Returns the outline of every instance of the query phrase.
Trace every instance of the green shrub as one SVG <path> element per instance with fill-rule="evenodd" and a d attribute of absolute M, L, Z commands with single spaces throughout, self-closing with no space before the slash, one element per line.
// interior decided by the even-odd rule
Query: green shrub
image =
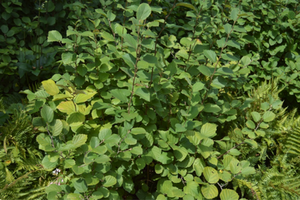
<path fill-rule="evenodd" d="M 57 61 L 49 63 L 49 67 L 62 66 L 63 74 L 51 69 L 52 78 L 42 81 L 42 87 L 37 90 L 25 90 L 29 103 L 26 110 L 33 116 L 32 124 L 40 133 L 36 138 L 40 150 L 44 151 L 42 162 L 43 169 L 54 173 L 45 191 L 48 199 L 202 199 L 299 199 L 298 179 L 299 169 L 298 118 L 295 111 L 287 112 L 279 95 L 297 91 L 297 70 L 298 56 L 297 35 L 299 6 L 296 1 L 215 1 L 195 1 L 191 4 L 183 1 L 148 1 L 148 5 L 137 0 L 127 1 L 95 1 L 84 4 L 80 2 L 63 2 L 52 13 L 63 12 L 62 8 L 69 10 L 66 25 L 51 30 L 43 41 L 49 47 L 53 46 Z"/>

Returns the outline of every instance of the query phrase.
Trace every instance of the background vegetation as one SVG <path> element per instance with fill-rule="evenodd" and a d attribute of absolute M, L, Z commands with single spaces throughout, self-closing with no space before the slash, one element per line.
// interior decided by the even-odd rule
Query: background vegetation
<path fill-rule="evenodd" d="M 2 145 L 0 149 L 0 185 L 1 199 L 182 199 L 216 199 L 227 200 L 250 199 L 300 199 L 299 154 L 300 120 L 297 109 L 300 98 L 300 84 L 299 80 L 300 60 L 299 52 L 300 4 L 295 0 L 245 0 L 185 1 L 167 0 L 163 1 L 117 0 L 111 1 L 31 0 L 27 1 L 3 0 L 0 7 L 1 18 L 0 31 L 1 58 L 0 63 L 0 138 Z"/>

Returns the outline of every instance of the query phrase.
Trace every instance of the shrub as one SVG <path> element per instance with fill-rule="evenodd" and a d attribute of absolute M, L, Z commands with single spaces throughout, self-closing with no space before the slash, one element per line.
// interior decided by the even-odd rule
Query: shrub
<path fill-rule="evenodd" d="M 299 194 L 297 177 L 299 160 L 296 155 L 299 145 L 295 140 L 298 136 L 298 117 L 294 117 L 295 112 L 286 112 L 279 96 L 281 91 L 289 93 L 291 86 L 297 87 L 297 82 L 289 81 L 287 87 L 283 88 L 282 69 L 280 60 L 285 52 L 284 59 L 295 63 L 297 46 L 290 47 L 297 22 L 298 3 L 290 0 L 284 7 L 282 1 L 259 1 L 263 10 L 257 10 L 257 4 L 245 1 L 201 1 L 192 3 L 163 1 L 143 3 L 139 1 L 100 1 L 101 9 L 93 2 L 88 6 L 78 3 L 64 5 L 78 11 L 68 15 L 72 19 L 78 19 L 67 27 L 66 34 L 58 30 L 48 31 L 47 43 L 61 44 L 61 56 L 58 63 L 64 67 L 66 73 L 53 75 L 51 79 L 42 81 L 42 87 L 37 91 L 24 90 L 29 101 L 28 111 L 33 117 L 32 123 L 40 133 L 36 139 L 41 150 L 45 152 L 42 165 L 45 170 L 53 171 L 53 182 L 46 189 L 47 199 L 102 199 L 219 199 L 223 200 L 244 198 L 263 199 L 298 198 Z M 288 26 L 292 30 L 287 37 L 279 32 Z M 269 38 L 268 44 L 261 39 L 267 34 Z M 261 33 L 261 27 L 269 31 Z M 278 14 L 277 21 L 272 19 Z M 288 68 L 286 73 L 293 73 Z"/>

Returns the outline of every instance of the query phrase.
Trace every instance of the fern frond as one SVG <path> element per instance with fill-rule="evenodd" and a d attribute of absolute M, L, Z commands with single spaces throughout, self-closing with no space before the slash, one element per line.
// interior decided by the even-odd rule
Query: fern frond
<path fill-rule="evenodd" d="M 261 199 L 261 193 L 258 187 L 251 182 L 248 181 L 243 179 L 235 179 L 235 181 L 237 181 L 241 189 L 242 186 L 246 186 L 251 192 L 254 199 L 259 200 Z"/>

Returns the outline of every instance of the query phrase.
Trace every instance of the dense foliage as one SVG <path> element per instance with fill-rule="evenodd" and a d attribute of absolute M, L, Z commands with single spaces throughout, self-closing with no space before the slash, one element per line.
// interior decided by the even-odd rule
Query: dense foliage
<path fill-rule="evenodd" d="M 1 191 L 4 199 L 182 199 L 216 199 L 227 200 L 250 199 L 299 199 L 300 193 L 299 185 L 300 119 L 297 114 L 297 103 L 300 99 L 300 89 L 298 73 L 300 65 L 299 49 L 300 5 L 297 0 L 252 1 L 248 0 L 184 1 L 144 1 L 137 0 L 117 1 L 31 1 L 27 4 L 15 0 L 1 2 L 2 19 L 0 41 L 1 46 L 0 77 L 8 83 L 1 88 L 0 123 L 1 140 L 4 146 L 0 149 Z M 22 91 L 28 97 L 13 93 Z"/>

